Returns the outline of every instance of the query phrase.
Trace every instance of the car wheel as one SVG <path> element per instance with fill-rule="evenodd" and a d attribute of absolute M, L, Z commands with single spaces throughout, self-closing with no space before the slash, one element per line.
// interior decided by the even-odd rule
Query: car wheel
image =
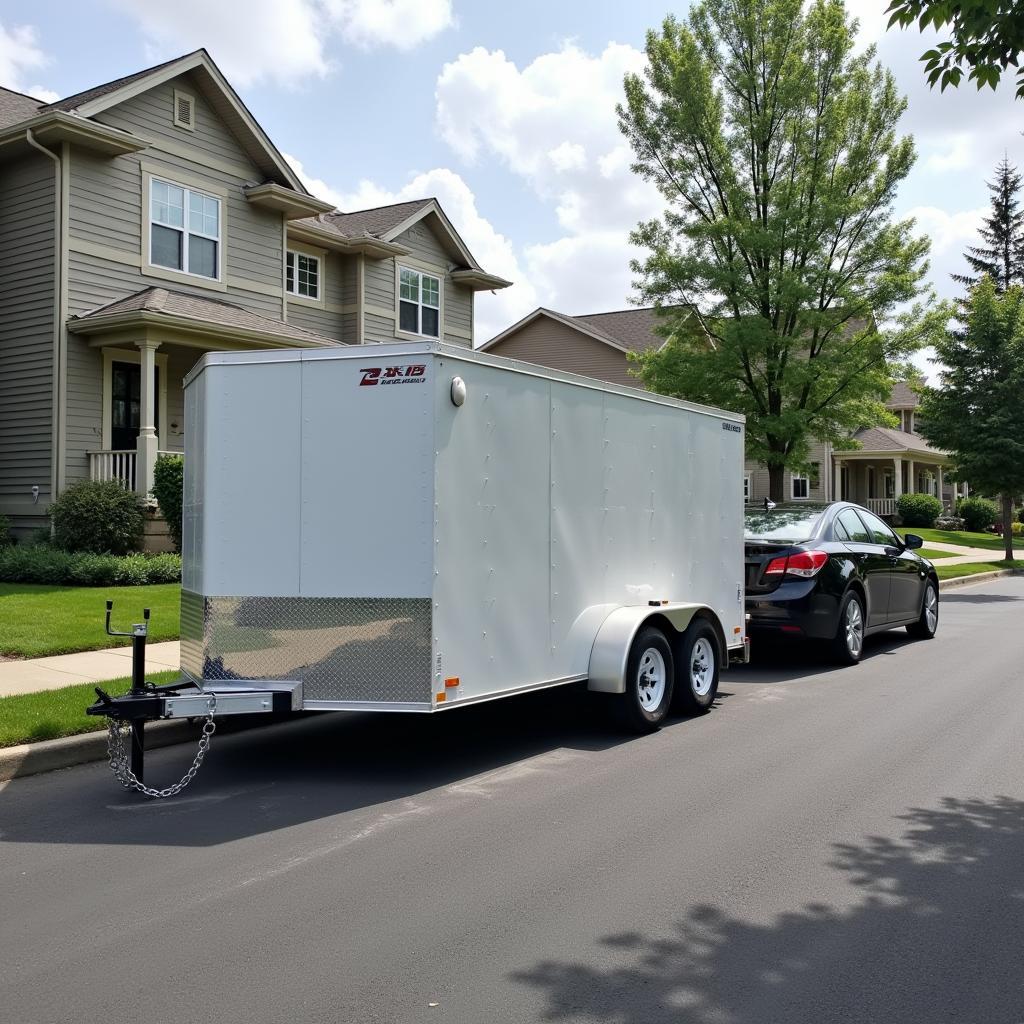
<path fill-rule="evenodd" d="M 923 597 L 921 614 L 918 621 L 907 626 L 907 630 L 910 635 L 918 639 L 932 639 L 937 631 L 939 610 L 939 602 L 938 591 L 933 580 L 927 580 Z"/>
<path fill-rule="evenodd" d="M 676 647 L 676 658 L 677 674 L 671 708 L 672 712 L 691 715 L 706 712 L 714 702 L 719 684 L 719 645 L 717 636 L 711 624 L 706 619 L 695 619 L 684 633 Z"/>
<path fill-rule="evenodd" d="M 671 705 L 674 686 L 674 664 L 671 648 L 664 634 L 653 626 L 642 629 L 634 640 L 627 661 L 625 691 L 615 697 L 613 704 L 618 722 L 627 731 L 640 734 L 657 730 L 667 715 Z"/>
<path fill-rule="evenodd" d="M 833 653 L 838 663 L 848 665 L 857 664 L 862 657 L 864 641 L 864 607 L 860 598 L 854 591 L 848 591 L 841 604 L 836 634 L 832 642 Z"/>

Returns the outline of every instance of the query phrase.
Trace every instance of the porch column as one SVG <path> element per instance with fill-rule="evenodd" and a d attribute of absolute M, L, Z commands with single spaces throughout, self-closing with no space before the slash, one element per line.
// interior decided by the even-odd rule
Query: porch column
<path fill-rule="evenodd" d="M 937 467 L 937 496 L 944 505 L 943 495 L 944 477 L 942 464 Z"/>
<path fill-rule="evenodd" d="M 893 457 L 894 471 L 894 500 L 898 500 L 903 493 L 902 484 L 902 468 L 903 460 L 899 457 Z"/>
<path fill-rule="evenodd" d="M 917 492 L 915 472 L 915 464 L 913 459 L 908 460 L 907 492 L 912 494 Z"/>
<path fill-rule="evenodd" d="M 140 383 L 140 425 L 136 453 L 136 491 L 144 497 L 152 492 L 155 464 L 157 458 L 159 443 L 155 420 L 155 401 L 156 393 L 155 372 L 156 366 L 155 355 L 160 343 L 146 340 L 137 343 L 140 353 L 141 378 Z"/>
<path fill-rule="evenodd" d="M 958 497 L 958 483 L 954 480 L 951 485 L 951 511 L 955 513 Z"/>
<path fill-rule="evenodd" d="M 837 501 L 841 499 L 841 487 L 842 461 L 838 458 L 833 456 L 832 500 Z"/>

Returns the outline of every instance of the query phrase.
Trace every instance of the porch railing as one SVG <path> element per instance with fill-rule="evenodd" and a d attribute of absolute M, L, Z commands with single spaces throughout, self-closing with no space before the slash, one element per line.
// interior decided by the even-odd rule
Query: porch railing
<path fill-rule="evenodd" d="M 135 450 L 96 450 L 88 453 L 90 477 L 92 481 L 116 481 L 127 490 L 134 490 L 136 479 L 136 458 L 137 454 Z M 159 451 L 157 456 L 172 455 L 180 455 L 181 452 Z"/>
<path fill-rule="evenodd" d="M 872 512 L 879 516 L 892 515 L 896 513 L 896 498 L 869 498 L 867 501 L 867 508 Z"/>

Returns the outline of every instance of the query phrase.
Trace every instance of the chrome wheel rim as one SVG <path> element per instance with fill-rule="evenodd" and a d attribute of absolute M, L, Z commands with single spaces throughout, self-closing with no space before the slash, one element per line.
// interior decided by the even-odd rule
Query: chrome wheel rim
<path fill-rule="evenodd" d="M 859 657 L 863 643 L 863 619 L 859 603 L 855 600 L 851 600 L 847 606 L 845 618 L 846 643 L 850 656 Z"/>
<path fill-rule="evenodd" d="M 924 609 L 926 625 L 930 633 L 936 631 L 938 620 L 938 598 L 934 586 L 929 584 L 926 589 Z"/>
<path fill-rule="evenodd" d="M 637 672 L 637 687 L 640 707 L 649 714 L 655 712 L 663 701 L 667 680 L 667 675 L 665 661 L 661 653 L 655 648 L 647 648 L 641 655 Z"/>
<path fill-rule="evenodd" d="M 691 657 L 690 674 L 691 687 L 694 694 L 702 697 L 708 694 L 712 686 L 714 675 L 714 653 L 710 643 L 705 637 L 699 637 L 694 644 Z"/>

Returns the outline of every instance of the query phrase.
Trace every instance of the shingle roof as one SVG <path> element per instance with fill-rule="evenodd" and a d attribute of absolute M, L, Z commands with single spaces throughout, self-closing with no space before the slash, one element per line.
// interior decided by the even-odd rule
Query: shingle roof
<path fill-rule="evenodd" d="M 285 339 L 320 345 L 340 345 L 338 341 L 273 318 L 263 316 L 226 301 L 208 298 L 158 287 L 149 287 L 88 311 L 71 319 L 81 322 L 122 313 L 139 312 L 153 313 L 264 334 L 273 334 Z"/>
<path fill-rule="evenodd" d="M 347 213 L 339 212 L 322 215 L 322 219 L 346 236 L 353 236 L 365 233 L 382 236 L 432 202 L 432 198 L 423 199 Z"/>
<path fill-rule="evenodd" d="M 196 50 L 156 65 L 61 99 L 43 107 L 44 111 L 55 110 L 69 111 L 76 109 L 93 100 L 116 91 L 121 88 L 155 73 L 164 68 L 196 53 L 206 51 Z"/>
<path fill-rule="evenodd" d="M 664 336 L 655 333 L 655 327 L 662 319 L 653 307 L 648 307 L 593 314 L 580 315 L 566 318 L 577 321 L 608 337 L 620 347 L 633 351 L 644 351 L 661 346 L 665 340 Z"/>
<path fill-rule="evenodd" d="M 909 383 L 904 381 L 897 381 L 893 386 L 889 399 L 886 403 L 886 407 L 891 409 L 904 408 L 916 408 L 920 403 L 920 396 L 914 391 Z"/>
<path fill-rule="evenodd" d="M 914 451 L 943 457 L 946 453 L 929 445 L 927 441 L 918 435 L 887 427 L 872 427 L 859 430 L 853 435 L 855 440 L 859 441 L 864 452 L 887 451 Z"/>
<path fill-rule="evenodd" d="M 36 116 L 44 105 L 43 101 L 12 90 L 0 87 L 0 130 Z"/>

